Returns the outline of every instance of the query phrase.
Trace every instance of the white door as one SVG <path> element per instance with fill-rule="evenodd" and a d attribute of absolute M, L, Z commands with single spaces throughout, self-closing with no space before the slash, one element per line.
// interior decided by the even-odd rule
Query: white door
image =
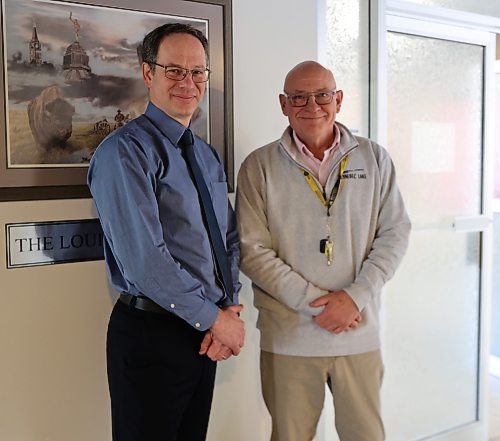
<path fill-rule="evenodd" d="M 491 229 L 485 197 L 490 188 L 485 175 L 487 154 L 489 101 L 486 92 L 490 87 L 490 69 L 494 44 L 492 36 L 486 33 L 413 19 L 388 16 L 387 21 L 387 146 L 395 163 L 399 182 L 412 220 L 413 228 L 409 250 L 400 269 L 385 291 L 384 326 L 384 355 L 386 367 L 383 394 L 383 401 L 388 441 L 434 440 L 477 441 L 487 440 L 484 420 L 486 396 L 484 390 L 486 322 L 484 313 L 488 296 L 487 279 L 490 265 Z"/>

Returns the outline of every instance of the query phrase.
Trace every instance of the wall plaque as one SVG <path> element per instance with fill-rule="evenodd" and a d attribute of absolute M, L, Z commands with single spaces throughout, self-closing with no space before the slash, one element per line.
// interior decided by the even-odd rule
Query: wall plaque
<path fill-rule="evenodd" d="M 73 262 L 100 260 L 104 259 L 103 246 L 103 232 L 98 219 L 87 219 L 87 220 L 40 222 L 6 224 L 7 264 L 7 268 L 26 267 Z"/>

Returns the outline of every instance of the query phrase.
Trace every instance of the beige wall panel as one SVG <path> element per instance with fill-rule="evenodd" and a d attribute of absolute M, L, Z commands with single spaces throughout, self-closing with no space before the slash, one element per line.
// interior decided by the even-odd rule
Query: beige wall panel
<path fill-rule="evenodd" d="M 2 398 L 0 402 L 0 439 L 12 441 L 80 441 L 109 439 L 109 404 L 105 372 L 105 336 L 107 320 L 112 302 L 108 292 L 103 262 L 71 263 L 24 268 L 6 269 L 6 252 L 1 255 L 0 276 L 1 283 L 0 294 L 0 345 L 2 356 L 0 371 Z M 0 203 L 0 223 L 4 231 L 7 223 L 95 218 L 89 199 L 8 203 Z M 5 233 L 0 238 L 1 249 L 5 251 Z"/>

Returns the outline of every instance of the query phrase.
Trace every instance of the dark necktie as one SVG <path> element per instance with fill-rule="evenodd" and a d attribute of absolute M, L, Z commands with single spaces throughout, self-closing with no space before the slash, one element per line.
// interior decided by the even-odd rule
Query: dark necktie
<path fill-rule="evenodd" d="M 194 152 L 194 141 L 192 133 L 190 129 L 186 129 L 178 143 L 183 151 L 183 155 L 189 168 L 198 193 L 204 221 L 209 237 L 216 266 L 216 275 L 219 281 L 222 285 L 224 291 L 231 301 L 233 301 L 233 287 L 229 263 L 227 254 L 216 217 L 209 192 Z"/>

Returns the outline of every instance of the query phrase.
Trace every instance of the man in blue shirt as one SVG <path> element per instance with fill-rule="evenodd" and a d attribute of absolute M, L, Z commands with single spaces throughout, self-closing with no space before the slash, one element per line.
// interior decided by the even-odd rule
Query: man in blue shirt
<path fill-rule="evenodd" d="M 207 216 L 185 156 L 184 137 L 192 138 L 190 127 L 192 116 L 203 97 L 209 76 L 207 41 L 201 32 L 188 25 L 175 23 L 161 26 L 145 36 L 142 48 L 142 70 L 150 101 L 145 113 L 114 132 L 103 141 L 94 154 L 89 169 L 88 181 L 105 235 L 105 254 L 108 273 L 112 285 L 121 295 L 112 312 L 108 328 L 107 347 L 108 378 L 111 398 L 113 441 L 205 441 L 213 392 L 216 362 L 238 354 L 244 342 L 244 324 L 239 316 L 242 306 L 237 304 L 237 294 L 241 286 L 239 282 L 239 244 L 233 211 L 228 200 L 226 177 L 215 150 L 196 136 L 194 140 L 195 156 L 208 191 L 229 263 L 227 267 L 231 286 L 219 282 L 221 271 L 217 253 L 211 247 L 212 235 L 207 230 Z"/>

